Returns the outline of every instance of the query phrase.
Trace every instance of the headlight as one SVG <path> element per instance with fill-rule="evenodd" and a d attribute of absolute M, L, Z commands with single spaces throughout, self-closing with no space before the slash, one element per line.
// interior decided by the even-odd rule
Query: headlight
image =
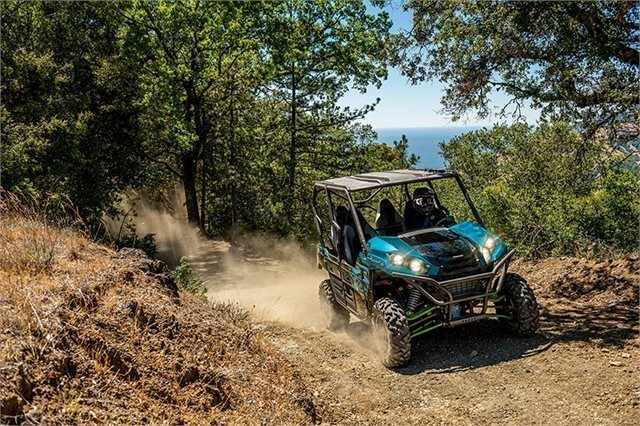
<path fill-rule="evenodd" d="M 419 259 L 411 257 L 395 253 L 397 254 L 391 254 L 388 256 L 390 263 L 394 266 L 406 268 L 417 274 L 426 272 L 429 266 Z"/>
<path fill-rule="evenodd" d="M 426 268 L 424 263 L 418 259 L 414 258 L 410 260 L 408 265 L 410 270 L 415 273 L 420 273 L 425 272 Z"/>
<path fill-rule="evenodd" d="M 490 263 L 492 259 L 492 252 L 489 248 L 485 247 L 483 247 L 482 250 L 482 254 L 486 263 Z"/>
<path fill-rule="evenodd" d="M 393 265 L 396 266 L 403 266 L 403 265 L 405 261 L 405 256 L 398 254 L 394 254 L 390 256 L 390 260 Z"/>
<path fill-rule="evenodd" d="M 482 247 L 482 254 L 484 259 L 486 263 L 490 263 L 492 260 L 493 255 L 493 251 L 495 248 L 497 244 L 497 242 L 495 238 L 491 236 L 489 236 L 485 241 Z"/>
<path fill-rule="evenodd" d="M 489 236 L 486 240 L 483 246 L 491 250 L 495 247 L 496 243 L 496 241 L 493 237 Z"/>

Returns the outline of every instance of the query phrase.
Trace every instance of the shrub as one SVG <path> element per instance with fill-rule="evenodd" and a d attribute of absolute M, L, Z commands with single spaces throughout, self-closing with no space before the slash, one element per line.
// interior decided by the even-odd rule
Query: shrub
<path fill-rule="evenodd" d="M 133 223 L 127 223 L 115 238 L 114 237 L 112 243 L 117 250 L 127 247 L 141 249 L 151 258 L 155 258 L 158 252 L 158 248 L 156 243 L 155 234 L 150 233 L 140 236 L 137 234 L 135 226 Z"/>
<path fill-rule="evenodd" d="M 207 289 L 202 281 L 194 277 L 191 266 L 186 257 L 181 257 L 181 258 L 173 273 L 174 278 L 178 286 L 192 293 L 201 299 L 206 300 L 206 295 Z"/>
<path fill-rule="evenodd" d="M 595 254 L 603 252 L 628 252 L 637 250 L 640 209 L 640 177 L 620 165 L 620 160 L 614 156 L 606 160 L 610 149 L 603 140 L 594 139 L 586 140 L 567 123 L 542 123 L 536 128 L 522 124 L 496 127 L 467 133 L 441 145 L 442 154 L 451 167 L 461 173 L 486 225 L 505 238 L 508 244 L 518 247 L 520 253 L 529 256 L 569 254 Z M 453 205 L 452 212 L 460 207 Z"/>

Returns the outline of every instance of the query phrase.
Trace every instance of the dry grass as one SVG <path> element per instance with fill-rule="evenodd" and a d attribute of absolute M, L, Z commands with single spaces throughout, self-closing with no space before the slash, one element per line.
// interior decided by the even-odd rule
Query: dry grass
<path fill-rule="evenodd" d="M 58 424 L 97 422 L 120 423 L 218 423 L 245 424 L 314 422 L 314 407 L 296 372 L 274 348 L 261 339 L 243 311 L 228 305 L 211 306 L 188 293 L 179 291 L 164 264 L 149 260 L 139 252 L 117 253 L 89 241 L 66 223 L 45 221 L 46 216 L 31 209 L 20 209 L 15 199 L 8 203 L 5 195 L 0 208 L 0 393 L 1 423 L 38 422 Z"/>
<path fill-rule="evenodd" d="M 84 236 L 84 225 L 78 215 L 65 200 L 52 197 L 43 202 L 37 202 L 31 198 L 12 194 L 0 190 L 0 263 L 0 268 L 14 272 L 21 272 L 40 273 L 50 270 L 55 263 L 66 257 L 72 258 L 77 255 L 77 250 L 82 249 L 86 240 Z"/>

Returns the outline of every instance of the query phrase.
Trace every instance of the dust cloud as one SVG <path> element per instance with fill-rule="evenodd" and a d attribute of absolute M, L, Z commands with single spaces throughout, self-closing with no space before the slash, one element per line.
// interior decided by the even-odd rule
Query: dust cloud
<path fill-rule="evenodd" d="M 318 303 L 318 285 L 327 275 L 317 268 L 311 247 L 304 247 L 295 241 L 263 234 L 256 234 L 239 238 L 233 244 L 220 240 L 210 240 L 202 237 L 201 232 L 187 223 L 186 215 L 174 213 L 184 211 L 184 200 L 177 195 L 172 206 L 173 213 L 164 208 L 143 200 L 135 202 L 130 220 L 134 223 L 139 237 L 149 233 L 155 234 L 159 258 L 174 267 L 182 255 L 186 257 L 192 266 L 195 276 L 203 281 L 207 288 L 207 297 L 213 301 L 237 303 L 250 311 L 253 317 L 259 320 L 274 320 L 297 326 L 321 328 L 323 324 Z"/>
<path fill-rule="evenodd" d="M 176 217 L 166 210 L 158 209 L 149 204 L 143 202 L 136 205 L 135 209 L 137 214 L 134 219 L 137 234 L 142 236 L 150 233 L 155 235 L 155 239 L 158 250 L 158 258 L 164 261 L 172 267 L 176 265 L 183 255 L 189 259 L 200 254 L 207 246 L 206 241 L 202 237 L 199 230 L 188 223 L 186 217 L 182 218 Z"/>
<path fill-rule="evenodd" d="M 207 248 L 207 242 L 202 236 L 199 230 L 188 223 L 184 205 L 184 191 L 177 185 L 172 192 L 172 197 L 166 201 L 166 206 L 135 194 L 128 194 L 121 203 L 120 207 L 124 214 L 116 219 L 104 217 L 103 221 L 112 237 L 127 233 L 129 225 L 134 225 L 137 236 L 141 238 L 148 234 L 153 234 L 158 250 L 157 257 L 167 263 L 170 267 L 174 267 L 182 256 L 189 258 L 197 255 Z"/>
<path fill-rule="evenodd" d="M 280 321 L 295 326 L 323 327 L 323 323 L 318 303 L 318 285 L 326 277 L 323 271 L 317 269 L 314 257 L 296 242 L 267 235 L 260 234 L 243 238 L 225 251 L 220 251 L 219 261 L 210 251 L 194 258 L 192 264 L 196 273 L 207 284 L 209 299 L 217 301 L 226 301 L 237 302 L 251 311 L 255 318 Z M 220 250 L 221 242 L 212 244 Z M 210 267 L 210 262 L 217 262 L 215 267 Z"/>

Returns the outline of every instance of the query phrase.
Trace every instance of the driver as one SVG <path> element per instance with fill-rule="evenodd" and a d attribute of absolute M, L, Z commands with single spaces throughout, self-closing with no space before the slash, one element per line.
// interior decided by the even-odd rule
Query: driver
<path fill-rule="evenodd" d="M 404 215 L 404 231 L 408 231 L 437 226 L 448 218 L 444 209 L 436 207 L 435 193 L 433 189 L 428 187 L 421 187 L 414 190 L 412 198 L 405 204 Z"/>

